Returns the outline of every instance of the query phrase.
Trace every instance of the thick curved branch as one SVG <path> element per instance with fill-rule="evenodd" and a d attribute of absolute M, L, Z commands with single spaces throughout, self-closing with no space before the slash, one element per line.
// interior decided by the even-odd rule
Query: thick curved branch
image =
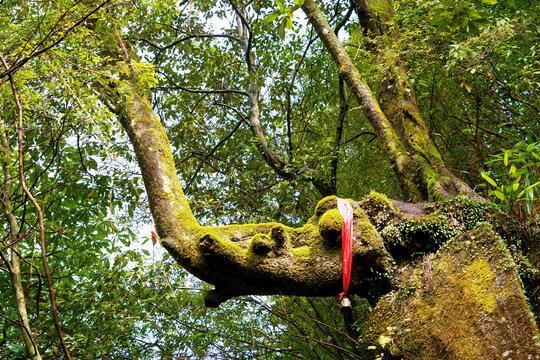
<path fill-rule="evenodd" d="M 133 145 L 142 172 L 157 230 L 165 247 L 185 268 L 200 278 L 215 285 L 217 290 L 209 294 L 207 301 L 208 305 L 216 305 L 230 297 L 249 294 L 284 294 L 329 296 L 338 293 L 341 286 L 341 249 L 335 241 L 337 236 L 330 217 L 336 210 L 330 211 L 330 215 L 324 216 L 330 207 L 335 207 L 335 198 L 331 198 L 319 208 L 312 220 L 302 228 L 293 229 L 277 223 L 236 225 L 208 228 L 199 226 L 192 215 L 177 178 L 171 151 L 163 128 L 159 120 L 152 111 L 148 102 L 138 94 L 136 88 L 124 83 L 116 89 L 122 94 L 114 100 L 124 102 L 118 107 L 126 110 L 118 115 Z M 376 232 L 373 228 L 357 234 L 357 239 L 366 239 L 355 246 L 356 265 L 358 277 L 354 277 L 353 286 L 357 292 L 362 292 L 358 282 L 363 272 L 373 268 L 388 269 L 386 250 Z M 367 218 L 356 205 L 358 222 Z"/>
<path fill-rule="evenodd" d="M 110 101 L 115 103 L 115 108 L 120 109 L 117 114 L 133 145 L 143 177 L 157 231 L 168 251 L 189 271 L 203 280 L 215 285 L 216 290 L 208 294 L 207 305 L 217 305 L 230 297 L 249 294 L 277 294 L 330 296 L 338 293 L 342 285 L 341 249 L 337 240 L 342 220 L 337 213 L 335 197 L 329 198 L 320 204 L 314 216 L 304 227 L 295 229 L 276 223 L 236 225 L 213 227 L 201 227 L 192 214 L 177 177 L 169 142 L 162 125 L 150 106 L 150 96 L 138 93 L 145 87 L 138 80 L 138 75 L 134 68 L 123 69 L 119 72 L 127 75 L 114 86 L 114 92 L 105 91 Z M 390 268 L 389 258 L 380 237 L 368 220 L 366 215 L 357 204 L 353 204 L 356 211 L 355 220 L 365 225 L 357 226 L 357 242 L 354 249 L 355 269 L 351 287 L 353 292 L 363 293 L 368 290 L 359 283 L 364 274 L 376 268 L 384 272 Z M 119 46 L 115 55 L 120 59 L 123 54 Z M 125 66 L 123 61 L 118 61 L 117 66 Z M 389 286 L 381 285 L 381 289 Z"/>

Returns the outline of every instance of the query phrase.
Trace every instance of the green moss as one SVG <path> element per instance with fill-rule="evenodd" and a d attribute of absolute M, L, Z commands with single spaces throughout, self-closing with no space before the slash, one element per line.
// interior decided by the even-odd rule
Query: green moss
<path fill-rule="evenodd" d="M 384 249 L 384 244 L 377 230 L 372 223 L 370 219 L 364 210 L 360 208 L 354 208 L 354 235 L 356 240 L 375 248 Z"/>
<path fill-rule="evenodd" d="M 318 222 L 318 230 L 320 235 L 326 240 L 330 243 L 337 244 L 341 234 L 343 222 L 343 218 L 338 209 L 332 209 L 325 212 L 320 218 Z"/>
<path fill-rule="evenodd" d="M 322 244 L 322 239 L 319 234 L 317 226 L 313 224 L 309 223 L 300 228 L 294 229 L 291 233 L 291 242 L 293 247 L 312 246 L 317 246 L 318 244 Z"/>
<path fill-rule="evenodd" d="M 390 224 L 381 231 L 384 240 L 388 245 L 390 251 L 400 257 L 405 257 L 416 256 L 435 251 L 444 243 L 459 233 L 459 229 L 455 228 L 446 216 L 432 214 L 418 218 L 405 218 L 400 224 Z"/>
<path fill-rule="evenodd" d="M 329 196 L 320 200 L 317 205 L 315 209 L 315 216 L 318 217 L 322 216 L 324 213 L 333 208 L 337 208 L 337 197 L 335 196 Z"/>
<path fill-rule="evenodd" d="M 441 187 L 439 174 L 429 167 L 424 170 L 423 178 L 427 191 L 427 199 L 430 201 L 441 201 L 445 199 L 439 191 L 440 187 Z"/>
<path fill-rule="evenodd" d="M 480 228 L 469 234 L 463 234 L 453 239 L 435 255 L 426 256 L 417 266 L 408 268 L 399 275 L 400 287 L 379 302 L 362 328 L 361 347 L 365 350 L 364 359 L 373 359 L 382 352 L 390 358 L 415 359 L 499 359 L 510 350 L 514 358 L 525 358 L 529 355 L 538 353 L 538 331 L 531 317 L 509 253 L 500 238 L 489 228 Z"/>
<path fill-rule="evenodd" d="M 382 22 L 389 22 L 393 18 L 394 14 L 393 6 L 389 0 L 370 0 L 368 3 L 371 8 L 379 15 Z"/>
<path fill-rule="evenodd" d="M 496 205 L 491 202 L 482 200 L 478 201 L 474 200 L 467 196 L 459 196 L 454 198 L 445 200 L 434 204 L 425 204 L 425 210 L 434 214 L 443 214 L 451 218 L 456 220 L 457 223 L 462 224 L 462 230 L 468 230 L 476 228 L 479 224 L 487 221 L 490 222 L 500 213 L 500 209 Z"/>
<path fill-rule="evenodd" d="M 464 291 L 468 297 L 474 299 L 474 300 L 482 310 L 490 313 L 494 311 L 496 298 L 497 294 L 494 287 L 495 274 L 491 270 L 489 263 L 484 259 L 474 262 L 470 265 L 465 267 L 464 277 L 463 280 L 468 286 L 464 286 Z"/>
<path fill-rule="evenodd" d="M 199 239 L 199 246 L 203 254 L 214 259 L 220 259 L 232 263 L 242 263 L 247 254 L 247 250 L 242 248 L 233 242 L 225 240 L 216 235 L 215 231 L 208 231 Z"/>
<path fill-rule="evenodd" d="M 382 194 L 372 191 L 359 202 L 359 206 L 362 208 L 378 231 L 382 230 L 386 226 L 400 216 L 400 210 L 394 208 L 390 200 Z"/>
<path fill-rule="evenodd" d="M 271 251 L 273 247 L 273 243 L 268 235 L 262 234 L 256 234 L 253 238 L 251 242 L 250 250 L 254 252 L 255 254 L 260 255 L 265 255 Z"/>
<path fill-rule="evenodd" d="M 292 252 L 294 256 L 299 257 L 308 257 L 314 255 L 316 252 L 313 247 L 307 246 L 302 246 L 304 247 L 294 248 L 293 247 Z"/>
<path fill-rule="evenodd" d="M 370 193 L 363 198 L 360 204 L 360 205 L 364 204 L 368 204 L 373 207 L 380 207 L 383 209 L 394 209 L 394 208 L 390 200 L 383 194 L 373 191 L 370 192 Z"/>

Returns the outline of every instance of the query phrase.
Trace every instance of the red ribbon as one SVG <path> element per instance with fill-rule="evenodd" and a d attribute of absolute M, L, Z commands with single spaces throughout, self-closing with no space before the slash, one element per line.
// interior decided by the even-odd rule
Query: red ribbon
<path fill-rule="evenodd" d="M 343 292 L 339 294 L 339 298 L 342 299 L 347 296 L 351 277 L 352 257 L 353 235 L 353 212 L 350 203 L 346 200 L 341 198 L 337 198 L 337 206 L 339 213 L 343 216 L 342 235 L 342 246 L 343 268 Z"/>

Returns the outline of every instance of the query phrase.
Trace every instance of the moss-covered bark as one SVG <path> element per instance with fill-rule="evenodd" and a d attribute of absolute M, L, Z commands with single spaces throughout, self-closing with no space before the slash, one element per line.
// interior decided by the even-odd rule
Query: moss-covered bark
<path fill-rule="evenodd" d="M 516 271 L 516 266 L 504 242 L 488 225 L 463 234 L 446 243 L 437 254 L 429 254 L 413 265 L 401 268 L 395 277 L 397 288 L 379 301 L 367 320 L 362 324 L 361 347 L 365 359 L 385 358 L 392 359 L 538 359 L 540 355 L 540 343 L 536 327 Z"/>

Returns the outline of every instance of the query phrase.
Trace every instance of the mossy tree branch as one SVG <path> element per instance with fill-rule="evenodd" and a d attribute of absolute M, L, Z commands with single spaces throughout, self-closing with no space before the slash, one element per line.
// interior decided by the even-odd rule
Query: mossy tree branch
<path fill-rule="evenodd" d="M 117 115 L 132 143 L 143 177 L 157 231 L 164 246 L 183 267 L 201 279 L 217 287 L 205 298 L 208 305 L 215 306 L 233 296 L 252 294 L 276 294 L 318 296 L 331 296 L 340 292 L 342 284 L 342 260 L 340 238 L 342 219 L 337 210 L 335 197 L 324 198 L 318 205 L 314 215 L 303 227 L 295 229 L 276 223 L 252 224 L 209 227 L 200 226 L 192 213 L 177 176 L 168 138 L 159 119 L 152 110 L 150 92 L 137 70 L 131 63 L 136 57 L 129 44 L 123 41 L 116 31 L 111 31 L 116 41 L 108 41 L 104 53 L 114 60 L 112 64 L 121 76 L 120 80 L 112 83 L 102 93 Z M 382 198 L 374 208 L 368 200 L 361 203 L 351 201 L 354 211 L 355 240 L 353 251 L 353 268 L 350 292 L 374 299 L 390 290 L 389 274 L 393 269 L 394 258 L 389 251 L 407 249 L 407 245 L 386 244 L 380 233 L 380 218 L 389 224 L 393 222 L 400 223 L 408 213 L 412 217 L 423 215 L 421 207 L 410 204 L 395 203 L 404 210 L 397 211 L 391 202 Z M 342 73 L 358 86 L 351 88 L 366 101 L 387 139 L 390 149 L 394 148 L 398 158 L 405 156 L 400 143 L 391 139 L 392 129 L 369 89 L 359 76 L 351 76 L 351 71 Z M 357 71 L 347 58 L 345 64 L 352 72 Z"/>
<path fill-rule="evenodd" d="M 142 173 L 157 231 L 162 243 L 181 265 L 199 278 L 216 286 L 216 290 L 207 296 L 207 305 L 215 305 L 233 296 L 252 294 L 278 294 L 324 296 L 335 295 L 341 291 L 342 278 L 341 265 L 341 248 L 338 239 L 342 219 L 335 208 L 335 197 L 330 198 L 319 207 L 314 217 L 303 227 L 295 229 L 276 223 L 237 225 L 214 227 L 201 227 L 192 213 L 177 176 L 168 138 L 160 121 L 153 111 L 150 102 L 151 98 L 148 87 L 140 81 L 140 75 L 130 61 L 134 56 L 130 51 L 130 46 L 117 36 L 118 45 L 105 50 L 110 57 L 117 59 L 115 65 L 122 78 L 101 91 L 116 113 L 132 144 Z M 377 268 L 382 274 L 390 269 L 390 258 L 379 236 L 360 207 L 355 206 L 358 223 L 356 237 L 363 240 L 356 243 L 354 250 L 355 274 L 352 279 L 351 292 L 363 293 L 361 282 L 365 273 Z M 386 278 L 382 278 L 380 288 L 388 288 Z"/>
<path fill-rule="evenodd" d="M 478 197 L 465 183 L 456 177 L 445 167 L 441 156 L 430 137 L 417 105 L 403 65 L 399 62 L 386 87 L 391 89 L 381 94 L 382 107 L 373 92 L 364 80 L 318 7 L 313 0 L 305 0 L 302 8 L 338 68 L 340 76 L 344 79 L 359 103 L 364 107 L 365 115 L 382 141 L 384 152 L 388 155 L 396 173 L 405 197 L 413 201 L 438 200 L 455 196 L 464 193 L 476 198 Z M 366 35 L 373 36 L 382 34 L 384 25 L 380 20 L 390 21 L 394 15 L 390 0 L 374 1 L 356 0 L 355 5 Z"/>
<path fill-rule="evenodd" d="M 339 293 L 342 281 L 341 264 L 341 248 L 336 240 L 339 235 L 342 218 L 335 209 L 335 198 L 330 198 L 319 207 L 314 217 L 303 227 L 294 229 L 275 223 L 213 227 L 201 227 L 193 216 L 177 178 L 169 143 L 160 121 L 152 111 L 148 100 L 139 95 L 133 83 L 125 79 L 115 90 L 123 96 L 115 96 L 116 101 L 124 101 L 117 107 L 126 110 L 119 113 L 121 122 L 132 142 L 143 176 L 157 230 L 163 244 L 181 265 L 198 277 L 216 286 L 216 290 L 207 296 L 207 305 L 214 306 L 233 296 L 252 294 L 276 294 L 330 296 Z M 355 275 L 352 280 L 351 292 L 361 293 L 365 291 L 360 284 L 364 274 L 375 267 L 384 272 L 390 270 L 390 259 L 380 237 L 361 209 L 356 205 L 356 220 L 364 226 L 357 226 L 357 241 L 354 250 Z"/>

